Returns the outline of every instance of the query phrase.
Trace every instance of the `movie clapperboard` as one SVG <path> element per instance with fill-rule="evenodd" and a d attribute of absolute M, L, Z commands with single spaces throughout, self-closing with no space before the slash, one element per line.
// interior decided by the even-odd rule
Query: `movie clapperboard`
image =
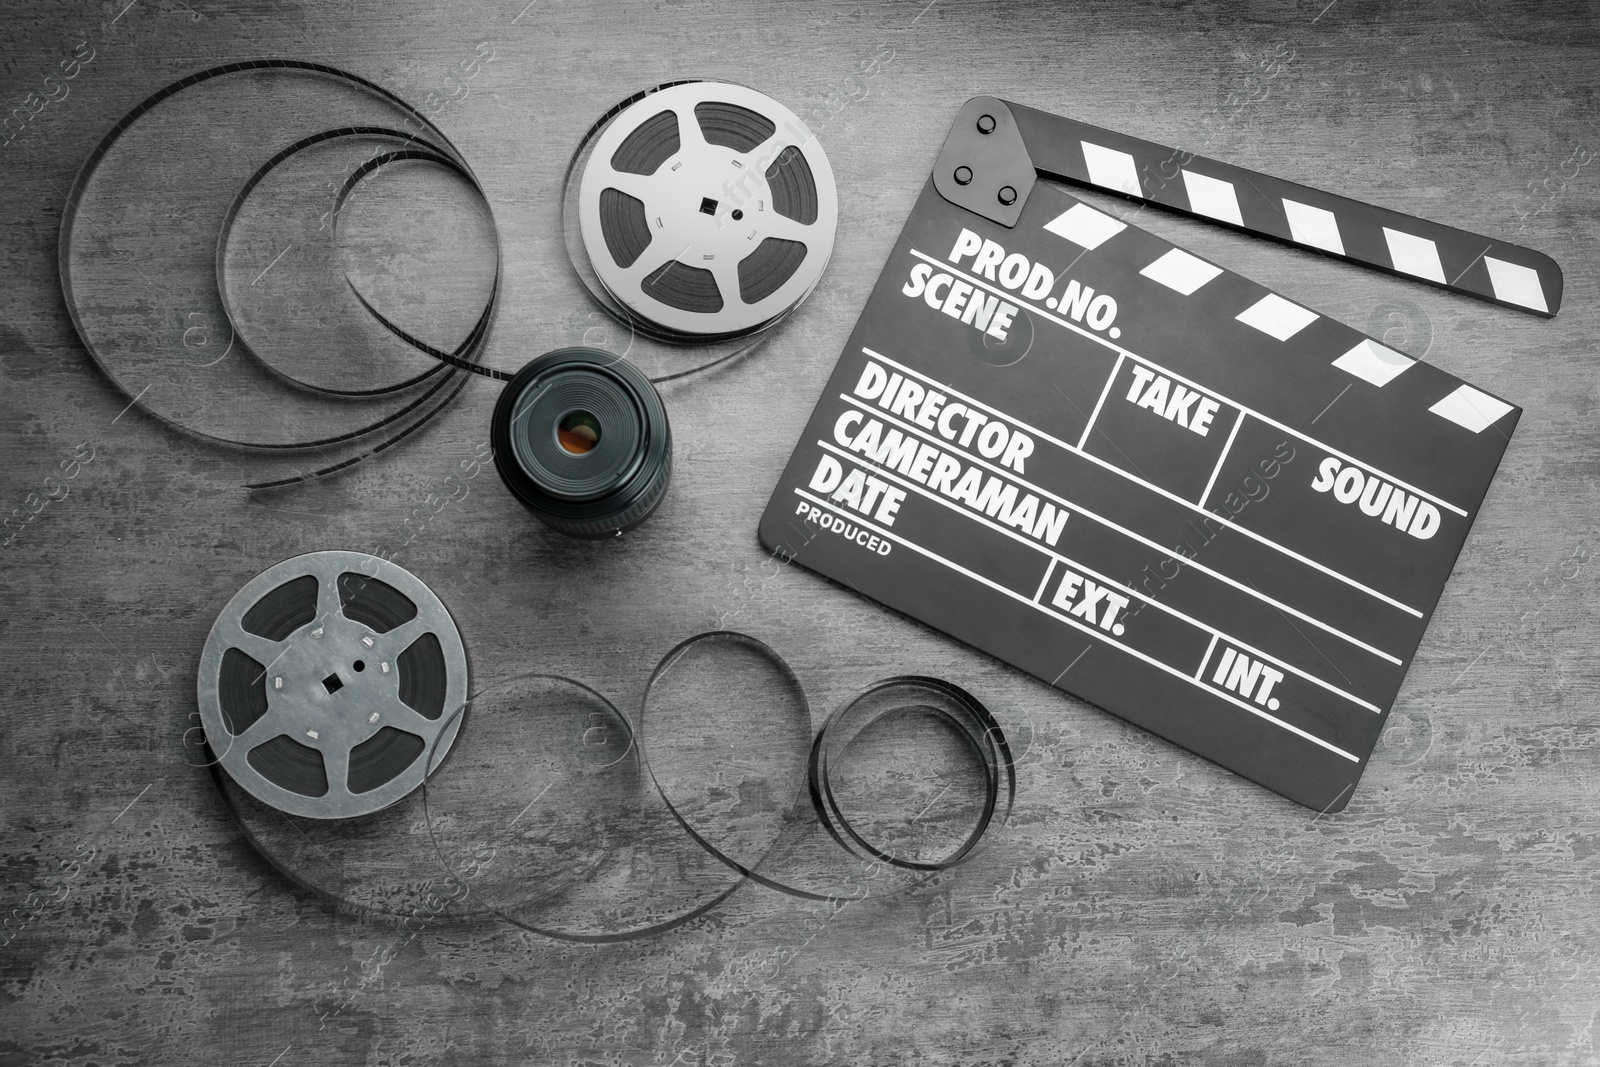
<path fill-rule="evenodd" d="M 965 104 L 762 517 L 764 546 L 1309 807 L 1334 812 L 1348 804 L 1520 415 L 1518 407 L 1039 181 L 1044 176 L 1093 186 L 1546 317 L 1559 309 L 1562 275 L 1546 255 L 986 96 Z"/>

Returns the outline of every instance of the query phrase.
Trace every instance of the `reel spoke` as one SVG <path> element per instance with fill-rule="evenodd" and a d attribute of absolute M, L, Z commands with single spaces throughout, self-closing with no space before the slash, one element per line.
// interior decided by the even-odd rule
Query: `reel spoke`
<path fill-rule="evenodd" d="M 806 243 L 811 237 L 817 224 L 806 225 L 773 212 L 763 227 L 765 236 L 802 243 Z"/>
<path fill-rule="evenodd" d="M 230 645 L 249 656 L 259 664 L 268 677 L 269 683 L 273 667 L 292 645 L 292 640 L 276 641 L 250 632 L 236 624 L 231 627 L 233 632 L 227 635 L 226 639 Z"/>
<path fill-rule="evenodd" d="M 277 736 L 288 734 L 295 724 L 285 722 L 282 717 L 269 709 L 266 715 L 259 719 L 236 737 L 231 738 L 231 747 L 235 748 L 242 754 L 246 755 L 253 749 Z"/>
<path fill-rule="evenodd" d="M 647 218 L 651 204 L 651 199 L 658 195 L 649 177 L 613 169 L 608 161 L 598 164 L 606 168 L 605 183 L 607 187 L 615 189 L 644 203 L 646 208 Z"/>
<path fill-rule="evenodd" d="M 392 663 L 423 634 L 430 631 L 433 625 L 433 621 L 420 615 L 410 621 L 392 629 L 374 639 L 374 650 L 380 652 L 385 659 Z"/>
<path fill-rule="evenodd" d="M 701 127 L 691 106 L 678 106 L 672 109 L 677 119 L 680 144 L 679 152 L 675 153 L 673 159 L 677 158 L 686 152 L 700 152 L 709 147 Z M 669 159 L 666 166 L 670 166 L 673 161 Z"/>
<path fill-rule="evenodd" d="M 780 127 L 769 137 L 743 154 L 744 166 L 754 172 L 764 175 L 766 167 L 762 165 L 764 159 L 767 166 L 771 166 L 771 159 L 781 148 L 794 139 L 792 133 Z"/>
<path fill-rule="evenodd" d="M 419 737 L 426 743 L 430 744 L 448 719 L 443 715 L 437 720 L 430 720 L 397 698 L 388 702 L 387 706 L 378 712 L 380 718 L 377 725 L 393 727 Z"/>
<path fill-rule="evenodd" d="M 329 620 L 343 615 L 343 607 L 338 587 L 338 573 L 317 573 L 318 587 L 316 610 L 316 626 L 323 626 Z"/>
<path fill-rule="evenodd" d="M 725 304 L 737 304 L 742 303 L 741 290 L 738 272 L 738 265 L 733 259 L 719 259 L 710 268 Z"/>
<path fill-rule="evenodd" d="M 316 743 L 316 747 L 321 751 L 328 782 L 329 796 L 338 795 L 347 798 L 351 797 L 348 784 L 350 760 L 350 748 L 344 745 Z"/>

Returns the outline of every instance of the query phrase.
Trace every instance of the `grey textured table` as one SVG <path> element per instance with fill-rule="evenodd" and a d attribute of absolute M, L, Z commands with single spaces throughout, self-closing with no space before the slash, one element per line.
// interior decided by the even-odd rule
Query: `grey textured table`
<path fill-rule="evenodd" d="M 31 512 L 70 456 L 94 454 L 0 553 L 4 597 L 0 1060 L 6 1063 L 1080 1063 L 1600 1064 L 1600 718 L 1596 695 L 1596 382 L 1600 18 L 1592 5 L 1308 3 L 1119 5 L 575 3 L 326 5 L 115 0 L 84 5 L 6 4 L 1 99 L 27 114 L 4 149 L 0 507 Z M 753 83 L 812 120 L 840 178 L 841 234 L 827 277 L 807 305 L 753 359 L 665 388 L 678 439 L 674 489 L 655 519 L 621 543 L 574 543 L 544 531 L 487 475 L 394 556 L 452 604 L 480 680 L 540 668 L 586 679 L 632 710 L 658 657 L 690 633 L 721 626 L 753 633 L 783 652 L 824 712 L 873 679 L 898 672 L 943 675 L 980 694 L 1019 741 L 1018 811 L 980 861 L 908 898 L 835 907 L 743 889 L 710 916 L 657 938 L 607 948 L 562 944 L 499 925 L 399 928 L 355 922 L 287 883 L 245 844 L 185 746 L 199 647 L 226 598 L 267 564 L 306 550 L 397 545 L 406 517 L 483 437 L 495 390 L 475 384 L 420 438 L 341 477 L 265 497 L 236 488 L 251 462 L 161 429 L 97 374 L 69 323 L 54 264 L 64 193 L 94 141 L 143 95 L 204 65 L 271 54 L 331 62 L 425 101 L 481 176 L 505 243 L 505 301 L 485 358 L 507 368 L 583 333 L 585 309 L 546 302 L 562 269 L 557 192 L 570 148 L 603 107 L 646 84 L 692 74 Z M 768 569 L 753 532 L 761 509 L 959 104 L 989 92 L 1545 250 L 1566 268 L 1565 309 L 1549 322 L 1147 211 L 1140 224 L 1525 406 L 1526 413 L 1363 782 L 1347 812 L 1321 818 L 796 568 Z M 443 80 L 484 41 L 496 56 L 460 95 Z M 81 43 L 92 52 L 64 95 L 42 81 Z"/>

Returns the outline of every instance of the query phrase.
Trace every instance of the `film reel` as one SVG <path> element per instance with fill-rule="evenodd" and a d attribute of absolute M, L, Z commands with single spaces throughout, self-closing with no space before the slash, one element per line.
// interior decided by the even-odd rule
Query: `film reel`
<path fill-rule="evenodd" d="M 603 116 L 581 143 L 570 168 L 564 212 L 568 217 L 568 248 L 576 271 L 603 307 L 644 335 L 674 344 L 713 343 L 760 333 L 793 311 L 817 285 L 832 252 L 839 206 L 832 170 L 821 147 L 795 114 L 772 98 L 744 86 L 715 82 L 674 82 L 633 96 Z"/>
<path fill-rule="evenodd" d="M 392 563 L 362 553 L 325 550 L 284 560 L 249 581 L 225 606 L 210 631 L 200 659 L 197 694 L 202 724 L 218 764 L 249 796 L 286 814 L 313 819 L 346 819 L 381 811 L 412 793 L 447 754 L 459 730 L 467 692 L 467 664 L 460 636 L 445 606 L 419 579 Z"/>

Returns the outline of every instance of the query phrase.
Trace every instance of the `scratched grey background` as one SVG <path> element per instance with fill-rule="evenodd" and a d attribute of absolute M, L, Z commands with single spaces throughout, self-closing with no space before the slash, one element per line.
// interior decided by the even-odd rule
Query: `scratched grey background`
<path fill-rule="evenodd" d="M 0 100 L 13 116 L 0 157 L 0 515 L 13 517 L 0 558 L 4 773 L 0 775 L 0 1062 L 260 1064 L 545 1063 L 676 1064 L 1600 1064 L 1600 712 L 1597 708 L 1596 314 L 1600 223 L 1600 11 L 1593 4 L 1292 2 L 1033 5 L 915 0 L 814 4 L 499 2 L 385 5 L 97 0 L 85 4 L 5 3 Z M 1526 412 L 1355 800 L 1336 818 L 1308 812 L 796 568 L 765 568 L 754 534 L 758 515 L 960 102 L 979 92 L 999 95 L 1543 249 L 1566 268 L 1566 308 L 1551 323 L 1147 211 L 1141 224 L 1525 406 Z M 665 389 L 678 441 L 675 486 L 657 517 L 621 544 L 576 544 L 543 531 L 486 474 L 407 542 L 402 523 L 483 439 L 495 390 L 478 382 L 421 438 L 340 478 L 263 498 L 236 488 L 251 462 L 181 437 L 148 420 L 94 370 L 67 318 L 54 265 L 63 194 L 94 141 L 135 102 L 174 78 L 224 60 L 272 54 L 319 60 L 359 72 L 428 107 L 480 174 L 503 236 L 506 292 L 486 359 L 511 368 L 582 329 L 581 309 L 554 306 L 560 170 L 586 123 L 623 94 L 672 76 L 703 75 L 752 83 L 808 117 L 831 157 L 844 203 L 835 258 L 814 298 L 752 359 Z M 787 657 L 822 711 L 877 677 L 906 671 L 950 677 L 987 700 L 1019 743 L 1019 809 L 991 850 L 967 869 L 905 899 L 835 908 L 748 890 L 685 929 L 620 947 L 574 947 L 497 926 L 430 925 L 417 933 L 344 917 L 278 875 L 245 844 L 185 746 L 198 652 L 221 604 L 259 569 L 303 550 L 392 548 L 455 609 L 479 681 L 537 668 L 585 679 L 631 710 L 657 657 L 686 635 L 722 625 L 762 637 Z M 468 83 L 446 79 L 485 41 L 496 56 Z M 80 44 L 93 55 L 67 84 L 45 81 Z"/>

